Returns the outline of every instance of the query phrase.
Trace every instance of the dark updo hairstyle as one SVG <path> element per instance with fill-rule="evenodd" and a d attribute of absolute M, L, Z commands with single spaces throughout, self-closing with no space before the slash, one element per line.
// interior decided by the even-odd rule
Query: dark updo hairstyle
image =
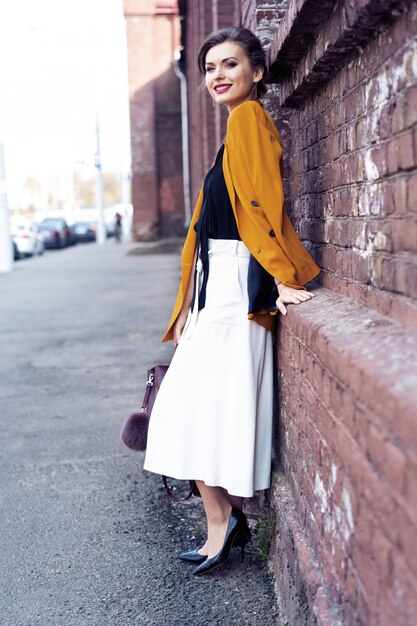
<path fill-rule="evenodd" d="M 248 29 L 241 27 L 229 27 L 211 33 L 205 40 L 200 49 L 198 56 L 198 67 L 203 76 L 206 72 L 205 65 L 207 52 L 213 47 L 224 42 L 230 41 L 240 45 L 247 55 L 252 71 L 261 68 L 265 71 L 261 80 L 257 82 L 257 96 L 261 97 L 266 94 L 267 90 L 264 80 L 267 71 L 266 60 L 266 56 L 259 39 Z"/>

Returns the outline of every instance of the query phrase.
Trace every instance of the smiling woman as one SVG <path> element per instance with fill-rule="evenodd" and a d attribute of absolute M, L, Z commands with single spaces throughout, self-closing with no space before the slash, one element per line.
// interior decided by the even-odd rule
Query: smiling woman
<path fill-rule="evenodd" d="M 201 188 L 182 254 L 182 279 L 168 329 L 162 340 L 172 339 L 177 348 L 154 405 L 148 435 L 144 469 L 177 478 L 195 480 L 203 500 L 207 519 L 207 540 L 202 547 L 178 555 L 183 560 L 198 564 L 193 574 L 205 574 L 226 561 L 233 546 L 240 546 L 242 553 L 250 538 L 250 531 L 242 507 L 242 499 L 269 487 L 271 467 L 273 378 L 271 332 L 277 311 L 285 315 L 287 304 L 299 304 L 314 297 L 302 286 L 318 275 L 319 269 L 304 248 L 284 211 L 281 172 L 282 147 L 276 127 L 258 99 L 266 90 L 263 80 L 266 69 L 265 54 L 257 37 L 245 28 L 230 28 L 211 34 L 200 49 L 198 64 L 214 103 L 224 105 L 229 112 L 226 137 Z"/>
<path fill-rule="evenodd" d="M 266 87 L 263 80 L 266 71 L 265 56 L 263 49 L 254 44 L 252 33 L 246 29 L 240 29 L 238 41 L 236 39 L 236 29 L 231 28 L 213 33 L 202 46 L 198 58 L 198 65 L 201 73 L 205 75 L 205 84 L 214 102 L 226 105 L 230 113 L 239 104 L 250 99 L 255 99 L 266 93 Z M 230 39 L 224 39 L 225 34 L 229 35 Z"/>
<path fill-rule="evenodd" d="M 263 70 L 259 68 L 253 70 L 250 65 L 249 60 L 243 50 L 238 45 L 231 42 L 225 42 L 209 50 L 206 59 L 206 73 L 205 82 L 208 90 L 213 99 L 216 103 L 226 105 L 230 113 L 238 105 L 247 100 L 251 99 L 254 91 L 254 87 L 262 76 Z M 222 59 L 224 54 L 229 55 Z"/>

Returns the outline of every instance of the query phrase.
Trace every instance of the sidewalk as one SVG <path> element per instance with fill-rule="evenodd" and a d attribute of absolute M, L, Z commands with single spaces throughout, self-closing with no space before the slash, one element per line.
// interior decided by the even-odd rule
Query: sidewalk
<path fill-rule="evenodd" d="M 129 452 L 118 439 L 122 419 L 136 408 L 142 397 L 146 368 L 156 362 L 170 361 L 172 346 L 158 343 L 169 317 L 179 278 L 179 255 L 126 255 L 129 246 L 110 243 L 103 246 L 89 245 L 45 253 L 44 257 L 17 262 L 14 273 L 0 276 L 0 411 L 2 439 L 0 462 L 1 485 L 0 622 L 2 626 L 274 626 L 278 623 L 274 605 L 272 582 L 254 548 L 242 565 L 235 552 L 229 564 L 205 577 L 192 577 L 192 567 L 175 558 L 180 551 L 198 546 L 204 535 L 201 500 L 173 504 L 165 495 L 159 476 L 139 472 L 144 454 Z"/>

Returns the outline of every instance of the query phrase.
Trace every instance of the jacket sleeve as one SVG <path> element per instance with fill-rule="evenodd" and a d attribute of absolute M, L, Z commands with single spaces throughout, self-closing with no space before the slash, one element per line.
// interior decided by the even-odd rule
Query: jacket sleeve
<path fill-rule="evenodd" d="M 243 161 L 253 187 L 259 198 L 265 198 L 273 196 L 275 200 L 276 218 L 281 221 L 284 196 L 281 173 L 281 167 L 282 147 L 276 127 L 268 127 L 266 114 L 261 107 L 252 100 L 238 107 L 230 114 L 228 122 L 228 129 L 233 147 Z"/>
<path fill-rule="evenodd" d="M 320 270 L 303 246 L 284 209 L 284 198 L 282 178 L 282 147 L 278 132 L 272 119 L 256 101 L 249 101 L 237 107 L 230 115 L 228 121 L 228 134 L 229 144 L 240 165 L 239 180 L 236 191 L 246 211 L 252 212 L 251 219 L 254 227 L 263 230 L 262 255 L 257 259 L 277 279 L 293 288 L 304 289 L 303 285 L 318 274 Z M 248 178 L 256 206 L 248 199 Z"/>

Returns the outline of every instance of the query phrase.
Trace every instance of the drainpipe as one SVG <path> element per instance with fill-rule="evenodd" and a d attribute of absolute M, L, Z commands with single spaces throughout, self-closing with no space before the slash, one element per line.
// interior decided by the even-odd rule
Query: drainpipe
<path fill-rule="evenodd" d="M 182 137 L 182 151 L 183 173 L 183 187 L 184 199 L 185 217 L 184 226 L 188 227 L 191 220 L 190 185 L 189 164 L 189 147 L 188 124 L 187 82 L 185 73 L 182 71 L 180 62 L 182 58 L 184 48 L 180 48 L 175 53 L 175 57 L 174 70 L 177 76 L 180 80 L 181 102 L 181 115 Z"/>

